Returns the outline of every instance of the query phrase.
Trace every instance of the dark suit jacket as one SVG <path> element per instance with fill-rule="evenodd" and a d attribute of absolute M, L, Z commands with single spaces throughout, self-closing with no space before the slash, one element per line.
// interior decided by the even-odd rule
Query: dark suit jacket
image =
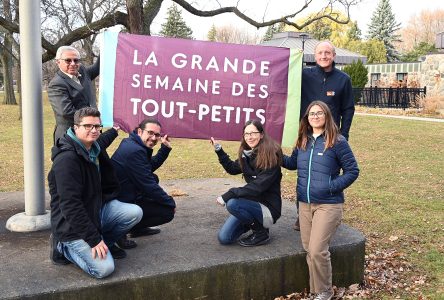
<path fill-rule="evenodd" d="M 59 70 L 51 81 L 48 87 L 48 97 L 55 115 L 56 123 L 56 127 L 54 131 L 54 145 L 58 138 L 62 137 L 68 128 L 74 125 L 73 120 L 74 114 L 78 109 L 89 106 L 93 107 L 97 107 L 95 89 L 92 82 L 99 74 L 100 64 L 100 56 L 93 65 L 88 67 L 81 65 L 79 70 L 81 86 L 66 74 Z"/>

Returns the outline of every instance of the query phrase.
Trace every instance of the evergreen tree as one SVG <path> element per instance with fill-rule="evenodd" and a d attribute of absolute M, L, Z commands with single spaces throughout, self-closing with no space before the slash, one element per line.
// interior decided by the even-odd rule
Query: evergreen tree
<path fill-rule="evenodd" d="M 161 25 L 161 30 L 160 32 L 161 36 L 178 38 L 193 39 L 192 32 L 191 28 L 187 26 L 184 20 L 180 11 L 174 2 L 173 5 L 168 8 L 166 22 Z"/>
<path fill-rule="evenodd" d="M 210 29 L 207 35 L 208 42 L 209 41 L 214 41 L 212 42 L 216 41 L 217 30 L 214 24 L 213 24 Z"/>
<path fill-rule="evenodd" d="M 325 19 L 320 19 L 311 24 L 315 25 L 313 26 L 309 26 L 307 32 L 309 32 L 313 38 L 314 38 L 321 41 L 324 40 L 329 40 L 331 36 L 332 32 L 332 26 L 331 28 L 332 23 Z"/>
<path fill-rule="evenodd" d="M 366 67 L 364 65 L 361 60 L 357 60 L 359 61 L 353 61 L 352 64 L 346 65 L 342 70 L 350 76 L 353 88 L 364 88 L 368 81 L 368 71 Z M 354 90 L 354 99 L 357 104 L 360 100 L 362 95 L 359 91 L 360 90 Z"/>
<path fill-rule="evenodd" d="M 279 23 L 277 24 L 273 24 L 273 25 L 268 27 L 266 32 L 263 38 L 262 37 L 262 42 L 267 41 L 272 39 L 273 35 L 273 34 L 281 32 L 285 31 L 284 30 L 285 24 L 283 23 Z"/>
<path fill-rule="evenodd" d="M 347 34 L 349 41 L 352 41 L 361 40 L 361 30 L 359 29 L 357 21 L 351 21 L 351 27 L 348 29 Z"/>
<path fill-rule="evenodd" d="M 426 42 L 420 42 L 419 44 L 414 47 L 414 49 L 406 53 L 405 53 L 401 56 L 401 60 L 404 62 L 417 62 L 421 56 L 423 56 L 429 53 L 435 53 L 438 51 L 437 50 L 433 44 L 430 44 Z"/>
<path fill-rule="evenodd" d="M 390 62 L 398 60 L 398 54 L 393 44 L 395 42 L 400 40 L 400 36 L 396 33 L 400 28 L 400 23 L 396 22 L 390 3 L 390 0 L 380 0 L 380 1 L 376 9 L 373 13 L 370 23 L 368 27 L 368 39 L 374 39 L 382 41 L 386 50 L 387 60 Z"/>
<path fill-rule="evenodd" d="M 357 60 L 359 61 L 353 61 L 352 64 L 346 65 L 343 69 L 343 71 L 349 75 L 351 79 L 353 87 L 362 88 L 365 86 L 368 80 L 368 71 L 366 67 L 364 65 L 361 60 Z"/>

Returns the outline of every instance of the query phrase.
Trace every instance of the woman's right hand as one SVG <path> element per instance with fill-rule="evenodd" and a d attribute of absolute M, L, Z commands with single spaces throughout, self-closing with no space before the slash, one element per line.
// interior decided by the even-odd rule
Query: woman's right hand
<path fill-rule="evenodd" d="M 222 147 L 222 146 L 218 140 L 215 140 L 212 136 L 210 139 L 210 142 L 213 146 L 215 150 L 215 151 L 219 151 Z"/>

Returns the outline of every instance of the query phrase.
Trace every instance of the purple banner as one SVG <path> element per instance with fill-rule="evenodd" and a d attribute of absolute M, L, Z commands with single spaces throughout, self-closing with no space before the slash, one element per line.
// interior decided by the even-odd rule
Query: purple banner
<path fill-rule="evenodd" d="M 280 143 L 282 137 L 287 97 L 289 49 L 282 48 L 228 44 L 123 34 L 119 34 L 116 55 L 113 116 L 115 122 L 119 123 L 125 131 L 132 131 L 145 117 L 155 117 L 162 123 L 162 132 L 174 137 L 207 139 L 211 136 L 223 140 L 240 140 L 243 125 L 247 120 L 255 118 L 261 121 L 270 135 Z"/>

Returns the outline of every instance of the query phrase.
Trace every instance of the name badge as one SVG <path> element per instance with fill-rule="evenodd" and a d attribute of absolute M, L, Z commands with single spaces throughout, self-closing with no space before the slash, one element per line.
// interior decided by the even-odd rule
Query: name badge
<path fill-rule="evenodd" d="M 328 96 L 335 96 L 335 91 L 327 91 L 326 94 Z"/>
<path fill-rule="evenodd" d="M 322 151 L 321 153 L 317 153 L 318 156 L 323 156 L 323 155 Z"/>

